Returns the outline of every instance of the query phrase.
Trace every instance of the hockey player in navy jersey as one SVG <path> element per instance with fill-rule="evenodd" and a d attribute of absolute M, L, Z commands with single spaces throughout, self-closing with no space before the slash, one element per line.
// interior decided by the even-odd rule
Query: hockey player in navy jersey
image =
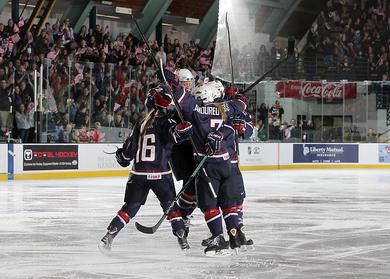
<path fill-rule="evenodd" d="M 243 203 L 245 196 L 245 191 L 243 178 L 241 172 L 239 168 L 238 159 L 238 139 L 249 139 L 253 132 L 253 123 L 251 117 L 247 112 L 243 112 L 228 119 L 226 122 L 228 125 L 232 126 L 235 131 L 236 138 L 229 138 L 230 140 L 228 147 L 230 157 L 230 161 L 232 165 L 235 180 L 236 204 L 239 222 L 238 241 L 240 245 L 253 245 L 253 240 L 247 240 L 245 234 L 243 220 Z M 220 81 L 216 80 L 209 82 L 209 86 L 210 85 L 215 87 L 215 91 L 214 102 L 223 102 L 225 96 L 224 92 L 225 90 L 223 85 Z M 202 246 L 208 246 L 212 238 L 212 236 L 202 241 Z"/>
<path fill-rule="evenodd" d="M 122 148 L 119 148 L 116 153 L 116 158 L 119 164 L 123 167 L 128 167 L 133 160 L 132 170 L 127 183 L 123 206 L 112 220 L 107 228 L 107 232 L 101 240 L 99 247 L 104 250 L 110 250 L 113 240 L 119 232 L 136 214 L 142 205 L 145 203 L 149 190 L 153 191 L 159 200 L 163 211 L 167 210 L 169 206 L 175 198 L 175 192 L 173 180 L 170 167 L 168 161 L 170 157 L 173 144 L 181 142 L 191 136 L 192 132 L 192 125 L 188 122 L 178 124 L 167 116 L 167 108 L 171 103 L 171 97 L 164 93 L 164 88 L 155 88 L 148 94 L 147 105 L 151 106 L 151 110 L 145 118 L 136 124 L 131 135 L 126 140 Z M 174 234 L 177 238 L 180 246 L 183 250 L 190 249 L 185 234 L 185 227 L 179 211 L 175 212 L 171 211 L 167 218 L 171 222 L 171 226 Z"/>
<path fill-rule="evenodd" d="M 214 88 L 206 84 L 197 88 L 192 94 L 181 89 L 175 90 L 175 96 L 178 100 L 183 113 L 184 119 L 192 123 L 194 132 L 192 139 L 193 139 L 196 149 L 200 151 L 199 156 L 209 155 L 209 160 L 204 164 L 208 177 L 202 172 L 200 172 L 197 180 L 198 206 L 204 214 L 207 224 L 212 235 L 212 239 L 205 251 L 206 255 L 222 254 L 226 254 L 230 242 L 230 247 L 234 249 L 240 247 L 237 239 L 238 225 L 238 215 L 235 205 L 234 178 L 232 174 L 232 167 L 229 161 L 230 156 L 227 147 L 230 138 L 234 138 L 234 130 L 231 126 L 224 124 L 224 120 L 234 115 L 242 113 L 246 107 L 245 101 L 243 96 L 237 95 L 236 99 L 219 104 L 214 104 Z M 229 242 L 226 242 L 223 235 L 222 220 L 223 215 L 229 236 Z M 217 198 L 213 198 L 212 191 L 217 194 Z M 212 185 L 212 189 L 210 189 L 209 178 Z"/>
<path fill-rule="evenodd" d="M 194 170 L 195 170 L 196 164 L 193 157 L 193 149 L 189 140 L 173 147 L 172 154 L 171 165 L 174 172 L 175 176 L 178 181 L 183 180 L 183 185 L 185 185 L 189 179 Z M 186 226 L 186 233 L 188 236 L 189 228 L 189 215 L 197 208 L 196 197 L 195 180 L 192 180 L 183 193 L 180 197 L 175 207 L 176 209 L 181 211 L 182 218 L 185 222 Z M 183 91 L 187 94 L 191 94 L 195 80 L 193 74 L 187 69 L 179 69 L 176 73 L 178 77 L 179 82 L 178 86 L 182 87 Z"/>

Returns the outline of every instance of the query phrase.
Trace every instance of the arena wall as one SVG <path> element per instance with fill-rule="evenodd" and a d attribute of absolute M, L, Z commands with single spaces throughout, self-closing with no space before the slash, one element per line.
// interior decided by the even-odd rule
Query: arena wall
<path fill-rule="evenodd" d="M 15 179 L 49 179 L 72 178 L 127 176 L 130 168 L 122 168 L 117 164 L 113 152 L 117 149 L 115 144 L 73 144 L 68 145 L 54 144 L 47 145 L 43 144 L 2 144 L 0 148 L 0 180 Z M 357 143 L 329 144 L 312 143 L 308 144 L 300 143 L 240 143 L 239 149 L 240 155 L 240 166 L 242 170 L 298 169 L 339 168 L 390 168 L 390 144 Z"/>
<path fill-rule="evenodd" d="M 8 170 L 8 162 L 7 149 L 7 145 L 5 144 L 0 144 L 0 180 L 7 180 L 8 176 L 7 174 Z"/>

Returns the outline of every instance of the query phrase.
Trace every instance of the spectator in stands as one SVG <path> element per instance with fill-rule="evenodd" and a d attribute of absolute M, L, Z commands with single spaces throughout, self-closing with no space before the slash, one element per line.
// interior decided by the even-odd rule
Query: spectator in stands
<path fill-rule="evenodd" d="M 9 90 L 6 80 L 1 80 L 0 83 L 0 127 L 3 132 L 7 131 L 10 126 L 10 114 L 12 103 L 12 101 Z"/>
<path fill-rule="evenodd" d="M 67 124 L 64 129 L 62 126 L 60 130 L 59 129 L 58 142 L 63 143 L 70 143 L 74 142 L 73 139 L 73 129 L 71 124 Z"/>
<path fill-rule="evenodd" d="M 274 118 L 278 118 L 281 122 L 282 118 L 283 113 L 284 115 L 284 110 L 282 106 L 281 106 L 279 101 L 277 99 L 274 104 L 273 104 L 269 110 L 269 111 L 273 117 Z"/>
<path fill-rule="evenodd" d="M 371 128 L 368 129 L 367 138 L 367 142 L 372 143 L 377 143 L 378 141 L 378 134 L 374 132 L 375 131 Z"/>
<path fill-rule="evenodd" d="M 261 141 L 267 141 L 268 137 L 268 136 L 265 124 L 264 123 L 262 120 L 259 120 L 256 126 L 257 128 L 257 138 Z"/>
<path fill-rule="evenodd" d="M 269 124 L 269 139 L 271 140 L 275 140 L 279 141 L 283 139 L 283 135 L 282 131 L 284 127 L 280 124 L 280 120 L 279 118 L 275 118 L 273 121 L 273 118 L 269 118 L 270 123 Z"/>
<path fill-rule="evenodd" d="M 296 125 L 296 121 L 295 119 L 291 119 L 290 124 L 288 127 L 288 128 L 290 131 L 290 136 L 292 140 L 297 141 L 301 139 L 302 137 L 301 133 L 301 129 Z"/>
<path fill-rule="evenodd" d="M 16 126 L 18 131 L 18 135 L 22 142 L 23 143 L 29 142 L 28 141 L 29 136 L 29 132 L 30 126 L 31 128 L 30 121 L 31 115 L 26 111 L 25 106 L 26 105 L 22 104 L 17 108 L 15 115 L 16 119 Z"/>
<path fill-rule="evenodd" d="M 302 141 L 305 142 L 313 142 L 313 138 L 314 126 L 311 119 L 307 120 L 301 120 L 300 125 L 301 130 L 302 128 Z"/>
<path fill-rule="evenodd" d="M 95 127 L 91 129 L 90 134 L 90 142 L 97 143 L 104 141 L 104 136 L 106 135 L 102 132 L 101 131 L 101 126 L 100 122 L 95 122 L 94 126 Z"/>
<path fill-rule="evenodd" d="M 163 66 L 166 66 L 166 61 L 167 57 L 163 46 L 160 46 L 159 51 L 156 53 L 155 57 L 158 62 L 160 62 L 160 58 L 162 60 L 163 64 Z"/>

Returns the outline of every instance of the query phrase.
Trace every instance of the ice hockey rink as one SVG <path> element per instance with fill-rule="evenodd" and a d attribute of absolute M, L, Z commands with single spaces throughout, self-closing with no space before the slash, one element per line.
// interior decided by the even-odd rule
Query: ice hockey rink
<path fill-rule="evenodd" d="M 256 249 L 223 258 L 210 258 L 205 256 L 200 245 L 201 240 L 208 236 L 208 230 L 199 211 L 194 213 L 189 239 L 191 250 L 186 256 L 180 250 L 167 222 L 153 235 L 146 235 L 137 231 L 132 221 L 115 239 L 112 251 L 108 256 L 100 253 L 97 246 L 111 219 L 122 204 L 126 178 L 114 178 L 0 182 L 0 278 L 228 278 L 390 278 L 390 172 L 386 170 L 287 170 L 274 171 L 244 172 L 248 196 L 245 206 L 245 220 L 248 236 L 254 240 Z M 153 225 L 162 214 L 157 201 L 151 193 L 146 205 L 142 208 L 135 220 L 146 225 Z"/>

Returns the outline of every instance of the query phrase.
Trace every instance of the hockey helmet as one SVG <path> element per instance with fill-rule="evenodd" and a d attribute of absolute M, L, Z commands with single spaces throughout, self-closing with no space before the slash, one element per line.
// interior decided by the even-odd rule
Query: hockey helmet
<path fill-rule="evenodd" d="M 198 100 L 203 102 L 204 103 L 210 103 L 214 101 L 215 91 L 216 91 L 213 85 L 208 84 L 204 84 L 202 85 L 197 87 L 193 90 L 192 95 Z"/>
<path fill-rule="evenodd" d="M 194 77 L 190 70 L 186 69 L 181 69 L 177 71 L 177 75 L 179 76 L 179 80 L 180 82 L 184 82 L 187 81 L 192 82 L 194 81 Z"/>
<path fill-rule="evenodd" d="M 225 89 L 222 83 L 218 80 L 215 80 L 208 83 L 209 84 L 213 86 L 214 86 L 215 92 L 215 94 L 214 99 L 221 98 L 225 97 L 224 96 L 224 93 Z"/>

